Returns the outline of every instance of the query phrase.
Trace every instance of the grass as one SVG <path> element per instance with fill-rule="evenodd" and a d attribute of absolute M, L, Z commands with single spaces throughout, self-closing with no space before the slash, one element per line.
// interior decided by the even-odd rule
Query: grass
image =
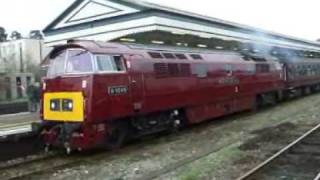
<path fill-rule="evenodd" d="M 240 159 L 244 155 L 242 151 L 238 149 L 239 145 L 240 144 L 233 144 L 231 145 L 226 147 L 215 153 L 211 154 L 208 156 L 198 160 L 190 164 L 183 168 L 181 175 L 177 178 L 180 180 L 190 180 L 205 179 L 209 179 L 206 176 L 214 173 L 216 169 L 220 169 L 225 167 L 226 166 L 225 162 L 232 162 L 232 160 Z M 228 161 L 225 160 L 228 159 Z"/>

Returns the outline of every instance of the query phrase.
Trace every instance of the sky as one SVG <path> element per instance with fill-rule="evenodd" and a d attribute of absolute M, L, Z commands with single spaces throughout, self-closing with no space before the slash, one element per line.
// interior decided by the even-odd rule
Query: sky
<path fill-rule="evenodd" d="M 320 0 L 199 0 L 193 1 L 189 0 L 145 0 L 150 2 L 172 7 L 230 21 L 280 33 L 305 39 L 312 40 L 320 39 L 320 27 L 319 14 Z M 43 29 L 75 0 L 2 0 L 0 6 L 0 25 L 9 31 L 16 30 L 25 34 L 34 29 Z"/>

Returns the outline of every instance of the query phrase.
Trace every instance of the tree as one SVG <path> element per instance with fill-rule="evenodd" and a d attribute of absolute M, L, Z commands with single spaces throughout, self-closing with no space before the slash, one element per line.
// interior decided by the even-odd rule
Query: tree
<path fill-rule="evenodd" d="M 12 35 L 10 36 L 12 40 L 17 40 L 22 38 L 21 32 L 20 34 L 18 31 L 14 31 L 10 34 Z"/>
<path fill-rule="evenodd" d="M 5 28 L 1 27 L 0 28 L 0 42 L 4 42 L 7 41 L 7 34 Z"/>
<path fill-rule="evenodd" d="M 31 39 L 35 39 L 42 40 L 43 39 L 43 35 L 41 31 L 39 30 L 32 30 L 31 32 L 30 30 L 29 37 Z"/>

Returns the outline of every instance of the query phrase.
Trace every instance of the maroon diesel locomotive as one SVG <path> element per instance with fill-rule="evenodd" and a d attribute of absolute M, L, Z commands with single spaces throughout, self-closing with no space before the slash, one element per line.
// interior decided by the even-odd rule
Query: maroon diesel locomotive
<path fill-rule="evenodd" d="M 103 145 L 113 148 L 117 147 L 129 137 L 136 137 L 166 130 L 173 130 L 185 125 L 199 123 L 206 120 L 253 108 L 265 103 L 274 103 L 290 92 L 307 88 L 317 89 L 320 82 L 319 71 L 312 66 L 319 67 L 320 63 L 305 60 L 300 63 L 271 61 L 261 58 L 247 57 L 235 52 L 202 50 L 189 48 L 161 47 L 132 44 L 111 43 L 88 41 L 72 41 L 65 45 L 55 47 L 47 59 L 50 63 L 47 76 L 42 82 L 41 136 L 47 147 L 52 146 L 65 147 L 69 153 L 72 150 L 81 150 Z M 311 66 L 311 70 L 300 72 L 299 66 Z"/>

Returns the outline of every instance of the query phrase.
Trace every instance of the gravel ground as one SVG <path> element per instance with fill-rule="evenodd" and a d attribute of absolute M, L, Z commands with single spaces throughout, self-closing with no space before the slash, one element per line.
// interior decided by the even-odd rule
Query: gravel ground
<path fill-rule="evenodd" d="M 73 164 L 56 167 L 52 163 L 48 163 L 46 169 L 50 169 L 27 178 L 34 179 L 58 180 L 61 179 L 82 179 L 86 180 L 111 179 L 175 179 L 189 180 L 196 179 L 235 179 L 261 162 L 271 155 L 308 130 L 314 125 L 320 122 L 318 118 L 320 114 L 319 108 L 320 104 L 320 95 L 318 94 L 283 103 L 271 108 L 265 109 L 257 113 L 252 113 L 246 112 L 231 116 L 215 120 L 192 127 L 177 134 L 165 135 L 158 137 L 148 138 L 131 144 L 117 152 L 102 152 L 83 155 L 76 155 L 78 160 Z M 0 172 L 0 179 L 10 178 L 9 174 L 17 174 L 10 172 Z M 20 173 L 26 170 L 16 168 L 15 172 L 20 171 Z M 70 161 L 74 157 L 66 157 L 66 161 Z M 36 169 L 40 167 L 35 165 Z M 32 168 L 32 164 L 28 169 Z"/>

